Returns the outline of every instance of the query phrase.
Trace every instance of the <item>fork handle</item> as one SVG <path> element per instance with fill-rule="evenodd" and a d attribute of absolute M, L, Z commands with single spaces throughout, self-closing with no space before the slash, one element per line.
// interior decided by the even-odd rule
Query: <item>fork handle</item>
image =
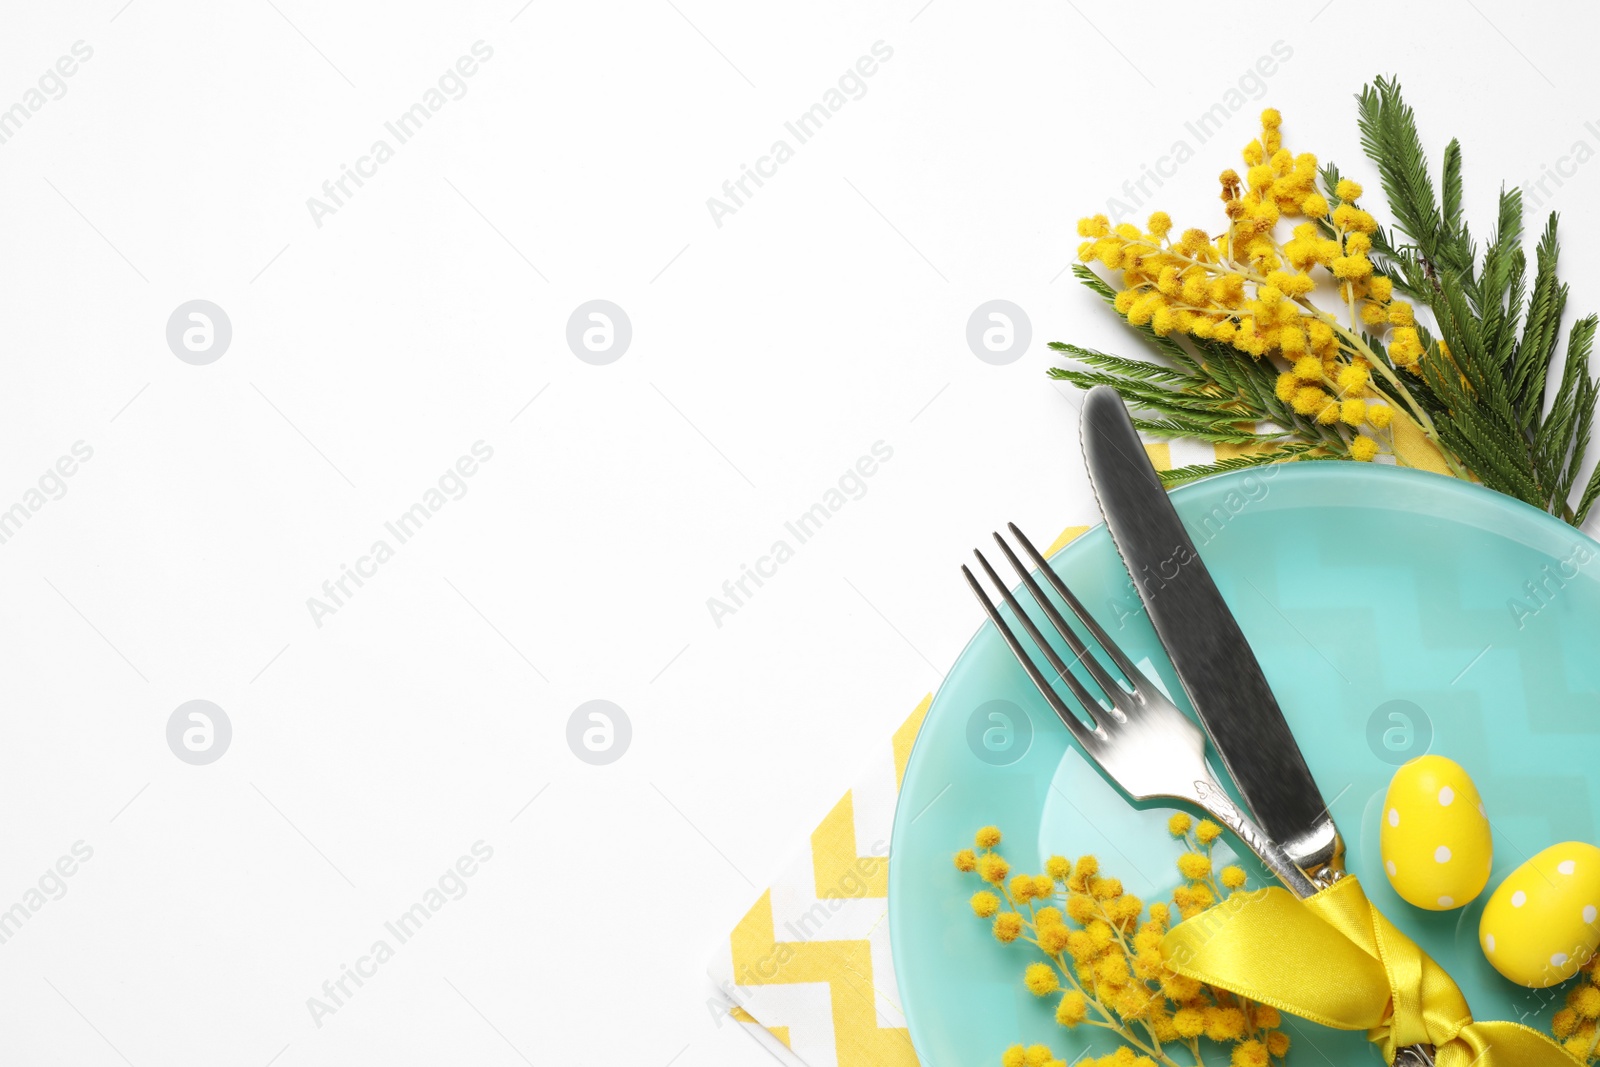
<path fill-rule="evenodd" d="M 1319 891 L 1320 887 L 1258 826 L 1234 804 L 1223 788 L 1215 779 L 1207 778 L 1194 781 L 1194 801 L 1228 828 L 1256 854 L 1267 868 L 1299 899 L 1306 899 Z"/>

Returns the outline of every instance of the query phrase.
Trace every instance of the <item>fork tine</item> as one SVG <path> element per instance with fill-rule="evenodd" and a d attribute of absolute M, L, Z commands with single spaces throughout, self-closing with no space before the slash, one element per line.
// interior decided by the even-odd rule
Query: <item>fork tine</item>
<path fill-rule="evenodd" d="M 1072 651 L 1076 661 L 1080 663 L 1113 705 L 1113 714 L 1125 719 L 1127 711 L 1138 704 L 1138 700 L 1121 685 L 1098 661 L 1087 646 L 1070 627 L 1050 599 L 1034 580 L 1029 570 L 997 531 L 993 537 L 1028 591 Z M 1066 674 L 1066 667 L 1051 650 L 1048 654 L 1052 664 L 1062 676 Z"/>
<path fill-rule="evenodd" d="M 1022 616 L 1027 627 L 1058 679 L 1067 678 L 1069 671 L 1069 664 L 1060 657 L 1048 641 L 1042 641 L 1041 634 L 1030 625 L 1031 621 Z M 1073 653 L 1075 658 L 1083 656 L 1085 649 L 1073 634 L 1067 638 L 1067 642 Z M 1001 550 L 1016 567 L 1016 561 L 1008 545 L 995 534 L 995 539 Z M 1005 585 L 991 568 L 989 575 L 998 588 L 1005 589 Z M 1021 615 L 1020 607 L 1012 598 L 1006 598 L 1016 612 Z M 979 559 L 988 567 L 987 560 L 979 553 L 975 552 Z"/>
<path fill-rule="evenodd" d="M 974 550 L 974 555 L 1017 619 L 1036 645 L 1044 651 L 1047 659 L 1057 671 L 1057 680 L 1064 681 L 1098 729 L 1100 724 L 1096 713 L 1102 711 L 1102 705 L 1077 679 L 1059 658 L 1017 600 L 1012 595 L 1008 587 L 981 552 Z"/>
<path fill-rule="evenodd" d="M 1068 669 L 1068 665 L 1061 661 L 1030 617 L 1011 593 L 1008 585 L 1000 577 L 982 553 L 975 550 L 974 554 L 997 589 L 1018 620 L 1037 646 L 1045 651 L 1047 659 L 1057 672 L 1056 681 L 1064 682 L 1097 727 L 1101 725 L 1097 716 L 1104 710 L 1104 705 Z M 1125 721 L 1125 717 L 1119 713 L 1115 716 L 1121 721 Z"/>
<path fill-rule="evenodd" d="M 1014 523 L 1008 523 L 1009 528 L 1026 552 L 1079 621 L 1106 653 L 1113 663 L 1134 686 L 1135 694 L 1142 696 L 1143 690 L 1151 684 L 1132 663 L 1048 564 L 1042 555 Z"/>
<path fill-rule="evenodd" d="M 1098 759 L 1097 753 L 1107 737 L 1100 727 L 1089 729 L 1055 691 L 1046 677 L 1034 661 L 969 568 L 963 565 L 961 569 L 972 591 L 1016 658 L 1047 702 L 1085 750 Z M 1026 619 L 1025 615 L 1019 614 L 1019 618 Z"/>

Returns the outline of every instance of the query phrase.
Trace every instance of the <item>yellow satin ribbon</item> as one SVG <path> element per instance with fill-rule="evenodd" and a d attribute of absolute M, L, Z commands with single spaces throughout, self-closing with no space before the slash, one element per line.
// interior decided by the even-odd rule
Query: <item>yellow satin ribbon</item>
<path fill-rule="evenodd" d="M 1364 1031 L 1389 1064 L 1399 1049 L 1412 1044 L 1433 1044 L 1438 1067 L 1569 1067 L 1580 1062 L 1549 1037 L 1521 1024 L 1501 1021 L 1474 1022 L 1466 1000 L 1450 975 L 1370 904 L 1355 876 L 1348 876 L 1303 902 L 1279 887 L 1236 894 L 1198 916 L 1179 924 L 1166 935 L 1162 948 L 1170 966 L 1182 974 L 1331 1028 Z"/>

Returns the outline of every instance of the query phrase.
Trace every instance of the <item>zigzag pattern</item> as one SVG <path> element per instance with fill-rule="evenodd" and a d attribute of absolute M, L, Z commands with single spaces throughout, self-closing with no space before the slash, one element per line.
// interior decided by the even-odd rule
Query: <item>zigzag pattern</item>
<path fill-rule="evenodd" d="M 875 839 L 858 825 L 855 790 L 847 791 L 810 836 L 806 890 L 818 903 L 783 923 L 792 940 L 778 940 L 772 889 L 766 891 L 733 931 L 728 942 L 733 984 L 740 989 L 808 985 L 825 987 L 829 1019 L 814 1021 L 802 1007 L 790 1023 L 765 1025 L 743 1007 L 733 1009 L 731 1016 L 746 1025 L 760 1026 L 786 1048 L 800 1054 L 797 1044 L 804 1042 L 816 1067 L 916 1067 L 917 1060 L 905 1026 L 885 1025 L 879 1003 L 893 999 L 892 976 L 875 977 L 875 954 L 880 967 L 888 964 L 885 915 L 880 907 L 870 931 L 878 937 L 827 938 L 835 915 L 888 898 L 888 857 L 862 854 L 857 841 Z M 898 792 L 916 735 L 931 703 L 928 694 L 894 733 L 891 746 L 894 792 Z M 888 826 L 873 826 L 877 841 L 887 839 Z M 842 920 L 845 927 L 862 920 L 859 912 Z M 768 1014 L 785 1012 L 791 1005 L 771 1005 Z M 888 810 L 880 803 L 873 811 L 886 819 Z"/>
<path fill-rule="evenodd" d="M 905 1028 L 879 1026 L 873 971 L 872 948 L 867 940 L 794 942 L 779 942 L 775 938 L 770 889 L 745 916 L 730 936 L 735 976 L 739 985 L 822 983 L 828 986 L 837 1065 L 841 1067 L 916 1067 L 918 1061 Z M 772 1027 L 768 1031 L 792 1049 L 790 1027 Z"/>

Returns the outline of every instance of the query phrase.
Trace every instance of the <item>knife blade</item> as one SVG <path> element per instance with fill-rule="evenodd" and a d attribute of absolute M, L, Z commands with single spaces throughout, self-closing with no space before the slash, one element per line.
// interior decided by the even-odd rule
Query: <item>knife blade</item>
<path fill-rule="evenodd" d="M 1320 871 L 1336 877 L 1342 861 L 1342 844 L 1328 809 L 1256 658 L 1165 491 L 1120 397 L 1111 387 L 1099 386 L 1087 392 L 1082 413 L 1082 444 L 1090 480 L 1114 542 L 1173 667 L 1214 748 L 1258 824 L 1314 879 Z"/>

